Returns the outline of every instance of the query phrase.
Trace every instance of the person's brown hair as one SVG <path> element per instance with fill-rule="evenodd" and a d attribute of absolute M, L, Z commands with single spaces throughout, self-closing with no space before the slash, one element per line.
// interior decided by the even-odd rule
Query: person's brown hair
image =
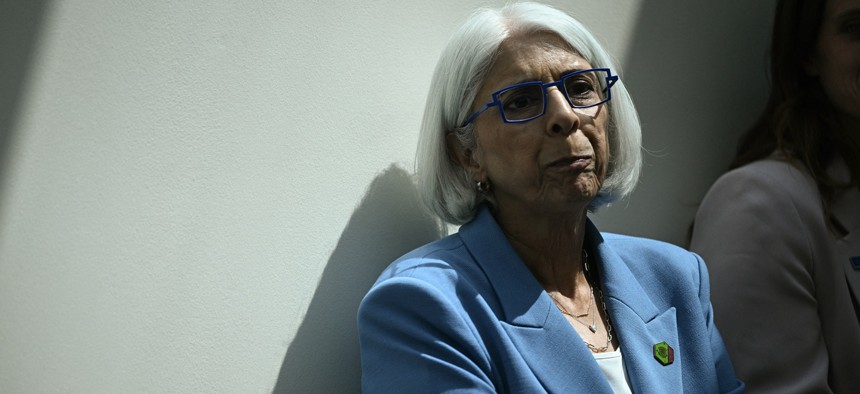
<path fill-rule="evenodd" d="M 770 66 L 771 86 L 769 99 L 761 115 L 748 131 L 741 137 L 735 157 L 729 168 L 736 168 L 768 156 L 776 150 L 796 164 L 802 164 L 809 172 L 815 181 L 821 195 L 826 218 L 830 217 L 829 205 L 837 189 L 860 185 L 860 139 L 839 122 L 836 111 L 825 95 L 817 77 L 810 76 L 804 68 L 814 55 L 826 4 L 826 0 L 779 0 L 776 10 L 770 52 Z M 846 183 L 837 181 L 827 174 L 826 169 L 836 154 L 846 161 L 851 174 L 850 182 Z"/>

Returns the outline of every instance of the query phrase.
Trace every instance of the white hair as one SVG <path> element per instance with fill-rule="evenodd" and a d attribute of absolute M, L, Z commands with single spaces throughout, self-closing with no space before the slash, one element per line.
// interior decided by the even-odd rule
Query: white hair
<path fill-rule="evenodd" d="M 492 203 L 492 197 L 478 191 L 474 182 L 466 171 L 449 156 L 445 135 L 453 132 L 466 149 L 474 149 L 477 143 L 474 124 L 460 127 L 467 120 L 477 93 L 491 68 L 503 41 L 515 33 L 544 31 L 557 34 L 595 68 L 609 68 L 618 73 L 610 56 L 584 26 L 568 14 L 542 4 L 523 2 L 508 5 L 499 9 L 479 9 L 457 30 L 444 49 L 434 71 L 420 132 L 416 161 L 416 172 L 422 199 L 432 212 L 448 223 L 463 224 L 472 219 L 479 204 L 486 200 Z M 636 110 L 623 82 L 620 78 L 612 88 L 612 99 L 607 103 L 610 117 L 607 133 L 611 157 L 605 179 L 597 196 L 588 207 L 590 211 L 624 197 L 633 190 L 638 180 L 641 166 L 641 128 Z"/>

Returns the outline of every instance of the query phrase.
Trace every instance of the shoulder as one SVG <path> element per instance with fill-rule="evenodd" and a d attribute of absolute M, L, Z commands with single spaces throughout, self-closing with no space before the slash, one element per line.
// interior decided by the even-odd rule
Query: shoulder
<path fill-rule="evenodd" d="M 764 159 L 725 173 L 712 187 L 703 200 L 697 212 L 690 247 L 705 258 L 716 277 L 730 277 L 743 280 L 737 275 L 757 275 L 775 278 L 785 277 L 785 266 L 796 266 L 798 275 L 805 275 L 805 271 L 810 269 L 816 234 L 827 232 L 822 205 L 816 185 L 806 171 L 782 160 Z M 730 282 L 720 286 L 733 286 Z"/>
<path fill-rule="evenodd" d="M 820 199 L 818 191 L 814 181 L 805 169 L 792 164 L 784 160 L 772 158 L 754 162 L 730 171 L 722 175 L 713 185 L 706 196 L 703 205 L 709 203 L 747 202 L 754 203 L 762 203 L 776 201 L 790 202 L 794 205 L 808 205 L 814 203 L 816 207 Z"/>
<path fill-rule="evenodd" d="M 458 234 L 454 234 L 439 240 L 426 244 L 403 255 L 388 266 L 380 275 L 374 287 L 385 281 L 395 278 L 409 277 L 433 283 L 445 283 L 456 279 L 459 272 L 468 269 L 467 261 L 471 261 L 470 256 Z"/>
<path fill-rule="evenodd" d="M 468 263 L 469 255 L 459 236 L 455 234 L 415 249 L 395 261 L 387 268 L 361 301 L 357 315 L 357 322 L 362 362 L 362 383 L 365 391 L 391 391 L 393 387 L 400 387 L 402 391 L 447 391 L 442 387 L 479 387 L 482 392 L 492 390 L 491 371 L 488 353 L 480 338 L 478 323 L 492 320 L 493 314 L 481 311 L 481 302 L 472 284 L 478 275 Z"/>
<path fill-rule="evenodd" d="M 693 278 L 695 284 L 699 281 L 704 269 L 701 259 L 698 255 L 680 247 L 663 241 L 610 233 L 602 233 L 605 242 L 625 263 L 632 273 L 639 279 L 645 282 L 652 281 L 661 281 L 678 279 L 681 283 Z"/>
<path fill-rule="evenodd" d="M 432 296 L 452 305 L 464 308 L 462 297 L 466 294 L 476 294 L 484 292 L 491 287 L 486 276 L 472 257 L 458 234 L 454 234 L 420 247 L 402 256 L 389 265 L 380 275 L 365 297 L 365 302 L 374 295 L 397 294 L 400 300 L 411 297 L 418 297 L 420 292 L 424 296 Z"/>
<path fill-rule="evenodd" d="M 650 256 L 654 255 L 665 256 L 688 257 L 691 253 L 682 248 L 670 243 L 652 239 L 612 233 L 601 232 L 601 235 L 607 244 L 613 248 L 618 254 L 628 254 L 646 256 Z"/>
<path fill-rule="evenodd" d="M 742 229 L 747 233 L 756 229 L 766 232 L 801 225 L 819 225 L 823 218 L 820 195 L 814 181 L 804 169 L 783 160 L 771 158 L 754 162 L 726 173 L 717 180 L 703 199 L 696 216 L 696 232 L 711 226 L 719 226 L 726 228 Z"/>
<path fill-rule="evenodd" d="M 696 260 L 696 256 L 687 250 L 673 244 L 657 240 L 611 233 L 602 233 L 605 242 L 620 256 L 624 259 L 634 258 L 645 261 L 663 261 L 672 263 L 687 264 Z"/>

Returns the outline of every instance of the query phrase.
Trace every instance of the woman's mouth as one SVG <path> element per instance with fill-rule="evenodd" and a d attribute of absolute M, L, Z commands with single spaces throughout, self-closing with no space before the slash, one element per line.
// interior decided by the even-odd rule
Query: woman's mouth
<path fill-rule="evenodd" d="M 546 167 L 560 170 L 572 170 L 581 171 L 587 169 L 591 165 L 592 161 L 592 157 L 589 155 L 584 155 L 582 156 L 574 156 L 566 157 L 553 161 Z"/>

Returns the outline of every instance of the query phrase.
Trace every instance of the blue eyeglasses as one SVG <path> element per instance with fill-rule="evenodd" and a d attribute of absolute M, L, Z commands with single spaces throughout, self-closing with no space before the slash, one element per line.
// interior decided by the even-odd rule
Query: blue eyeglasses
<path fill-rule="evenodd" d="M 462 126 L 465 126 L 472 122 L 482 113 L 492 107 L 498 107 L 500 115 L 505 123 L 518 123 L 530 121 L 544 115 L 546 111 L 547 91 L 549 87 L 556 86 L 567 99 L 572 108 L 585 108 L 594 107 L 611 100 L 611 88 L 618 80 L 618 75 L 612 75 L 609 68 L 595 68 L 572 72 L 563 76 L 557 81 L 546 83 L 538 81 L 519 83 L 505 88 L 492 93 L 493 100 L 485 105 L 471 116 Z"/>

